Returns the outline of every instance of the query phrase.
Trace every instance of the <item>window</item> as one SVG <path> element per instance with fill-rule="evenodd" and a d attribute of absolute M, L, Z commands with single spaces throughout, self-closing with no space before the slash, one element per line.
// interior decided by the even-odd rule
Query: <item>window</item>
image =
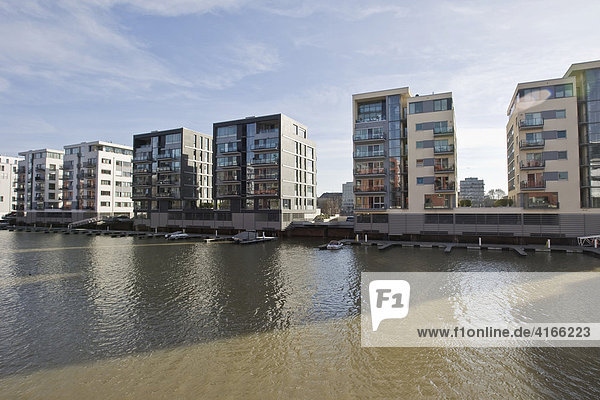
<path fill-rule="evenodd" d="M 567 151 L 559 151 L 558 154 L 558 159 L 567 159 Z"/>
<path fill-rule="evenodd" d="M 424 142 L 422 141 L 417 141 L 416 143 L 416 147 L 417 149 L 424 148 Z"/>
<path fill-rule="evenodd" d="M 165 140 L 165 144 L 169 144 L 180 143 L 181 141 L 181 134 L 177 133 L 178 134 L 172 134 L 166 135 Z"/>
<path fill-rule="evenodd" d="M 416 162 L 416 166 L 419 167 L 423 167 L 424 165 L 424 159 L 417 159 Z"/>
<path fill-rule="evenodd" d="M 434 111 L 442 111 L 447 110 L 449 109 L 448 104 L 449 103 L 448 99 L 443 99 L 439 100 L 435 100 L 434 103 Z"/>
<path fill-rule="evenodd" d="M 425 130 L 424 125 L 423 123 L 419 123 L 417 124 L 416 125 L 416 130 L 418 131 Z"/>
<path fill-rule="evenodd" d="M 101 185 L 110 185 L 111 183 L 111 181 L 109 180 L 101 180 Z"/>
<path fill-rule="evenodd" d="M 417 102 L 413 103 L 410 103 L 409 106 L 409 113 L 412 114 L 422 113 L 423 111 L 423 102 Z"/>
<path fill-rule="evenodd" d="M 283 199 L 282 201 L 282 205 L 283 209 L 291 209 L 291 200 L 289 199 Z"/>
<path fill-rule="evenodd" d="M 104 196 L 110 196 L 110 191 L 101 191 L 101 195 Z"/>
<path fill-rule="evenodd" d="M 376 102 L 366 103 L 358 105 L 358 109 L 357 122 L 364 122 L 385 120 L 385 116 L 383 111 L 385 102 L 383 101 L 378 101 Z"/>
<path fill-rule="evenodd" d="M 103 207 L 110 207 L 110 202 L 108 201 L 103 201 L 99 204 Z"/>
<path fill-rule="evenodd" d="M 568 180 L 568 172 L 564 171 L 566 172 L 558 172 L 558 179 L 561 180 Z"/>
<path fill-rule="evenodd" d="M 101 161 L 104 164 L 111 164 L 111 160 L 110 159 L 102 158 Z"/>
<path fill-rule="evenodd" d="M 566 131 L 564 130 L 560 130 L 562 131 L 557 131 L 557 138 L 560 139 L 566 138 Z"/>
<path fill-rule="evenodd" d="M 556 98 L 569 97 L 573 96 L 573 88 L 572 84 L 565 84 L 563 85 L 556 85 L 555 88 L 555 96 Z"/>
<path fill-rule="evenodd" d="M 557 119 L 561 119 L 566 118 L 566 110 L 556 110 L 555 114 L 555 118 Z"/>
<path fill-rule="evenodd" d="M 101 170 L 101 173 L 110 175 L 111 174 L 111 170 Z"/>
<path fill-rule="evenodd" d="M 424 184 L 424 178 L 422 177 L 417 177 L 416 180 L 417 184 L 420 185 Z"/>

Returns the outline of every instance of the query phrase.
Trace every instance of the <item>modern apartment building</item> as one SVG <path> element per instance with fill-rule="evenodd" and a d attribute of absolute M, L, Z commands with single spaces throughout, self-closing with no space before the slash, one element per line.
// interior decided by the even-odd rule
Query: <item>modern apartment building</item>
<path fill-rule="evenodd" d="M 217 220 L 231 221 L 231 227 L 238 229 L 260 229 L 278 231 L 284 229 L 293 221 L 311 219 L 316 215 L 316 153 L 315 144 L 307 138 L 307 127 L 283 114 L 276 114 L 215 123 L 213 127 L 215 144 L 214 161 L 214 192 Z"/>
<path fill-rule="evenodd" d="M 74 220 L 97 216 L 132 215 L 133 205 L 131 196 L 132 192 L 132 162 L 133 152 L 132 147 L 100 141 L 94 141 L 64 146 L 63 181 L 62 190 L 63 210 L 71 210 Z"/>
<path fill-rule="evenodd" d="M 514 93 L 507 113 L 509 120 L 506 128 L 507 134 L 507 151 L 509 198 L 513 199 L 514 205 L 528 209 L 561 209 L 561 211 L 576 211 L 581 209 L 584 192 L 580 184 L 580 141 L 578 123 L 578 104 L 576 94 L 576 77 L 563 78 L 523 83 L 519 83 Z M 589 185 L 585 191 L 589 195 Z"/>
<path fill-rule="evenodd" d="M 477 207 L 483 206 L 485 194 L 485 190 L 484 189 L 485 185 L 483 179 L 479 179 L 475 177 L 470 177 L 460 181 L 460 185 L 459 200 L 470 200 L 472 206 Z"/>
<path fill-rule="evenodd" d="M 133 192 L 134 212 L 139 223 L 148 226 L 167 226 L 168 214 L 203 208 L 212 208 L 212 178 L 213 142 L 211 136 L 185 128 L 179 128 L 134 135 L 133 142 Z"/>
<path fill-rule="evenodd" d="M 452 93 L 446 93 L 423 96 L 411 96 L 408 87 L 353 95 L 353 125 L 355 210 L 364 212 L 397 209 L 415 211 L 437 208 L 450 209 L 456 207 L 456 155 Z"/>
<path fill-rule="evenodd" d="M 581 208 L 591 208 L 596 209 L 600 208 L 600 60 L 596 61 L 573 64 L 565 74 L 563 78 L 574 77 L 578 104 L 577 114 L 578 118 L 579 148 L 579 176 Z"/>
<path fill-rule="evenodd" d="M 17 210 L 17 196 L 18 190 L 17 186 L 18 176 L 18 162 L 21 158 L 0 155 L 0 217 L 1 217 Z"/>
<path fill-rule="evenodd" d="M 353 212 L 354 208 L 354 182 L 347 182 L 342 185 L 342 212 L 345 214 L 349 214 Z"/>
<path fill-rule="evenodd" d="M 17 209 L 26 213 L 30 211 L 57 210 L 61 208 L 63 203 L 62 194 L 62 175 L 64 150 L 42 149 L 39 150 L 32 150 L 19 153 L 24 159 L 18 162 L 18 186 Z"/>

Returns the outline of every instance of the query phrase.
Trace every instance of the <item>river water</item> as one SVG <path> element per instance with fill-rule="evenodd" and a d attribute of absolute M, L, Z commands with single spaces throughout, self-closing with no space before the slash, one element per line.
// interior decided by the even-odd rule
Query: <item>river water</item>
<path fill-rule="evenodd" d="M 0 398 L 46 399 L 251 398 L 397 398 L 434 397 L 461 398 L 600 397 L 600 350 L 592 348 L 360 348 L 360 273 L 367 271 L 600 271 L 600 260 L 578 254 L 546 253 L 523 257 L 507 252 L 482 252 L 457 249 L 446 255 L 441 249 L 392 248 L 381 252 L 374 247 L 349 247 L 336 252 L 315 249 L 322 240 L 286 240 L 247 246 L 123 238 L 0 231 Z"/>

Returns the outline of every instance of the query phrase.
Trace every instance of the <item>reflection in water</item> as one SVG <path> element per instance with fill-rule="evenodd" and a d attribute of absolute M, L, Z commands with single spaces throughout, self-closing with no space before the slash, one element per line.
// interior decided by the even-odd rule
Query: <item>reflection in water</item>
<path fill-rule="evenodd" d="M 576 264 L 579 271 L 600 267 L 600 260 L 571 254 L 544 254 L 521 258 L 513 254 L 454 251 L 449 255 L 438 249 L 391 249 L 385 252 L 366 247 L 346 248 L 338 252 L 320 251 L 313 247 L 321 242 L 286 240 L 252 246 L 194 243 L 183 246 L 163 246 L 164 241 L 138 243 L 137 239 L 9 233 L 0 231 L 0 248 L 8 249 L 0 261 L 0 398 L 146 398 L 150 397 L 315 398 L 385 398 L 425 396 L 474 397 L 505 396 L 598 397 L 600 393 L 595 381 L 600 368 L 597 349 L 454 349 L 360 348 L 360 273 L 364 271 L 516 271 L 566 270 Z M 497 291 L 500 300 L 520 300 L 527 287 L 514 287 L 508 292 Z M 467 279 L 455 283 L 462 291 L 495 290 Z M 509 318 L 500 307 L 493 318 Z M 53 247 L 53 251 L 26 251 Z M 467 303 L 468 307 L 491 306 Z"/>

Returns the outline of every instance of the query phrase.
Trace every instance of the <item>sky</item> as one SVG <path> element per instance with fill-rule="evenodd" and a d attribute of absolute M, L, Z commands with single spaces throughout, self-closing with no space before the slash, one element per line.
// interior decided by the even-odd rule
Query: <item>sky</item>
<path fill-rule="evenodd" d="M 317 145 L 317 192 L 340 191 L 342 183 L 352 180 L 352 94 L 408 86 L 413 95 L 453 91 L 457 137 L 458 179 L 477 177 L 485 179 L 486 191 L 497 187 L 507 191 L 505 130 L 507 109 L 517 83 L 562 77 L 572 63 L 600 59 L 597 29 L 600 1 L 447 1 L 209 0 L 0 0 L 0 154 L 13 155 L 28 149 L 56 148 L 93 139 L 132 145 L 132 134 L 181 127 L 211 134 L 214 122 L 282 112 L 308 126 L 308 135 Z"/>

